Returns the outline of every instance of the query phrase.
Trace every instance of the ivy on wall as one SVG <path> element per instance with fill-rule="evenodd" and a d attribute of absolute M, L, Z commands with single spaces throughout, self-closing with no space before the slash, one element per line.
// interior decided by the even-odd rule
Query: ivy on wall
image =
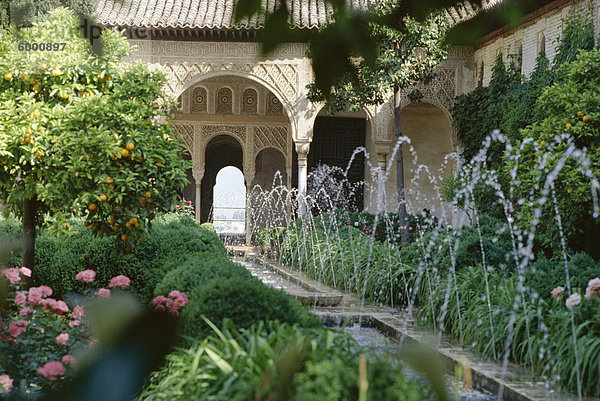
<path fill-rule="evenodd" d="M 551 65 L 543 51 L 536 58 L 536 67 L 528 80 L 516 69 L 513 63 L 506 66 L 500 55 L 496 60 L 489 86 L 480 85 L 470 93 L 458 97 L 452 112 L 458 139 L 461 143 L 461 156 L 466 162 L 478 153 L 485 138 L 493 131 L 497 129 L 514 141 L 521 138 L 520 130 L 544 118 L 543 106 L 536 103 L 544 89 L 562 78 L 558 72 L 561 65 L 574 60 L 581 50 L 589 50 L 594 48 L 594 31 L 591 8 L 586 12 L 574 13 L 563 21 L 565 27 L 557 44 L 557 52 Z M 492 165 L 499 163 L 504 148 L 499 145 L 489 149 L 488 158 Z"/>

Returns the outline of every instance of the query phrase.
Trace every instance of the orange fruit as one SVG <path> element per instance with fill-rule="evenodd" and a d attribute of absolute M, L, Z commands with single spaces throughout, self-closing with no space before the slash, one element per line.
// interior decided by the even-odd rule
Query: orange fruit
<path fill-rule="evenodd" d="M 12 80 L 13 76 L 12 73 L 9 72 L 4 74 L 4 79 L 8 81 Z"/>
<path fill-rule="evenodd" d="M 120 153 L 122 157 L 127 157 L 129 155 L 129 151 L 126 149 L 124 148 L 120 150 Z"/>
<path fill-rule="evenodd" d="M 129 221 L 133 224 L 136 225 L 134 224 L 138 224 L 138 219 L 134 217 L 132 217 Z"/>
<path fill-rule="evenodd" d="M 569 123 L 566 123 L 565 128 L 567 129 L 569 129 L 573 126 Z"/>
<path fill-rule="evenodd" d="M 100 200 L 103 202 L 105 202 L 107 200 L 107 196 L 104 194 L 103 194 L 99 196 Z"/>
<path fill-rule="evenodd" d="M 119 231 L 119 227 L 118 225 L 114 225 L 113 228 L 114 231 L 117 232 Z"/>
<path fill-rule="evenodd" d="M 60 68 L 56 67 L 52 72 L 53 75 L 57 77 L 62 75 L 62 70 L 61 72 Z"/>
<path fill-rule="evenodd" d="M 127 149 L 125 150 L 131 151 L 133 150 L 135 146 L 134 144 L 130 142 L 131 143 L 127 143 L 125 148 Z"/>
<path fill-rule="evenodd" d="M 125 234 L 124 233 L 121 237 L 121 238 L 123 241 L 127 241 L 128 239 L 127 235 Z"/>
<path fill-rule="evenodd" d="M 39 93 L 41 91 L 41 87 L 40 89 L 39 84 L 38 86 L 37 84 L 33 86 L 33 90 L 37 93 Z"/>
<path fill-rule="evenodd" d="M 541 141 L 539 144 L 541 146 L 543 146 L 547 143 L 545 141 Z"/>
<path fill-rule="evenodd" d="M 108 176 L 105 181 L 108 185 L 109 184 L 113 182 L 113 179 L 109 176 Z"/>
<path fill-rule="evenodd" d="M 126 226 L 127 228 L 131 228 L 132 224 L 131 225 L 131 221 L 127 221 L 129 222 L 126 222 Z"/>
<path fill-rule="evenodd" d="M 38 150 L 38 151 L 35 152 L 35 157 L 38 159 L 42 157 L 42 152 Z"/>
<path fill-rule="evenodd" d="M 114 190 L 115 189 L 114 185 L 110 184 L 112 185 L 109 186 L 110 190 Z"/>
<path fill-rule="evenodd" d="M 111 225 L 114 225 L 116 221 L 114 216 L 112 216 L 109 222 L 110 222 Z"/>
<path fill-rule="evenodd" d="M 152 195 L 151 192 L 147 191 L 145 194 L 145 196 L 147 199 L 151 198 Z"/>
<path fill-rule="evenodd" d="M 163 122 L 163 126 L 167 127 L 168 126 L 168 122 L 164 121 L 166 122 Z"/>
<path fill-rule="evenodd" d="M 43 63 L 40 65 L 40 69 L 45 70 L 47 67 L 48 66 L 44 63 Z"/>
<path fill-rule="evenodd" d="M 582 121 L 585 122 L 589 121 L 589 117 L 586 115 L 582 117 Z"/>
<path fill-rule="evenodd" d="M 94 203 L 90 203 L 88 207 L 89 210 L 91 211 L 95 211 L 97 209 L 97 205 Z"/>
<path fill-rule="evenodd" d="M 86 227 L 90 225 L 89 224 L 87 221 L 82 224 Z"/>
<path fill-rule="evenodd" d="M 570 187 L 568 190 L 567 188 L 567 193 L 570 194 L 574 193 L 573 192 L 573 191 Z"/>
<path fill-rule="evenodd" d="M 580 112 L 579 110 L 576 114 L 578 115 L 576 116 L 581 116 L 582 114 L 581 110 Z"/>
<path fill-rule="evenodd" d="M 146 198 L 141 198 L 140 201 L 141 204 L 144 205 L 147 203 Z"/>

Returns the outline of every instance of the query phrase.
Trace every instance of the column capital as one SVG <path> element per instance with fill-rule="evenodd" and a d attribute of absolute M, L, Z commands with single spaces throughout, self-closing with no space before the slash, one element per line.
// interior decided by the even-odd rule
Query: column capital
<path fill-rule="evenodd" d="M 309 141 L 304 141 L 300 142 L 295 142 L 295 147 L 298 154 L 298 158 L 306 158 L 310 150 L 310 146 L 311 142 Z"/>
<path fill-rule="evenodd" d="M 201 182 L 205 172 L 204 168 L 194 168 L 196 169 L 192 169 L 192 175 L 197 184 L 201 184 L 199 183 Z"/>
<path fill-rule="evenodd" d="M 385 162 L 390 152 L 390 147 L 391 143 L 387 142 L 383 143 L 379 142 L 380 143 L 375 143 L 375 151 L 377 155 L 378 161 L 379 162 Z"/>

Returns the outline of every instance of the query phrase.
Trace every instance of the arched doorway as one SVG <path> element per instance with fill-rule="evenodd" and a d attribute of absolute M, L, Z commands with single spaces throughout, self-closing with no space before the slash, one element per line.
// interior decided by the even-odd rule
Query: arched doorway
<path fill-rule="evenodd" d="M 455 167 L 455 159 L 451 155 L 454 151 L 452 140 L 452 129 L 450 120 L 444 111 L 432 104 L 423 102 L 415 102 L 403 108 L 401 116 L 403 135 L 409 137 L 417 159 L 412 155 L 408 144 L 403 144 L 404 162 L 404 176 L 406 196 L 409 213 L 418 213 L 425 209 L 446 223 L 450 223 L 452 218 L 451 209 L 442 199 L 439 191 L 441 187 L 443 178 L 448 177 Z"/>
<path fill-rule="evenodd" d="M 243 168 L 243 156 L 242 145 L 234 137 L 224 134 L 213 138 L 207 143 L 205 153 L 205 172 L 202 180 L 201 197 L 201 222 L 209 221 L 213 210 L 214 188 L 216 184 L 217 175 L 224 167 L 231 166 L 235 167 L 241 171 Z"/>
<path fill-rule="evenodd" d="M 364 111 L 356 112 L 342 112 L 331 114 L 322 109 L 316 117 L 313 128 L 313 136 L 307 160 L 309 177 L 307 193 L 312 196 L 317 205 L 316 212 L 333 207 L 339 207 L 354 210 L 363 210 L 365 203 L 365 193 L 364 188 L 365 176 L 365 159 L 363 151 L 353 156 L 356 149 L 367 145 L 367 131 L 371 129 Z M 343 175 L 352 159 L 352 162 L 347 172 L 347 181 Z"/>
<path fill-rule="evenodd" d="M 216 176 L 216 182 L 213 193 L 213 222 L 215 229 L 220 235 L 233 236 L 243 235 L 245 233 L 246 207 L 246 188 L 242 171 L 236 167 L 232 166 L 226 166 L 219 171 Z"/>

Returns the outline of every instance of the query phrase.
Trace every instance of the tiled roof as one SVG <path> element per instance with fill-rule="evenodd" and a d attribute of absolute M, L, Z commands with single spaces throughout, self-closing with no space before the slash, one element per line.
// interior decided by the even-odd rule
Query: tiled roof
<path fill-rule="evenodd" d="M 213 29 L 253 29 L 262 27 L 264 23 L 264 15 L 255 16 L 250 19 L 245 19 L 236 24 L 233 19 L 233 11 L 236 0 L 99 0 L 97 8 L 97 20 L 99 24 L 107 26 L 122 26 L 153 28 L 190 28 Z M 288 4 L 293 26 L 300 28 L 313 28 L 325 25 L 331 21 L 332 7 L 323 0 L 290 0 Z M 365 11 L 374 0 L 348 0 L 352 8 Z M 262 0 L 262 6 L 264 10 L 273 11 L 278 0 Z"/>
<path fill-rule="evenodd" d="M 237 0 L 99 0 L 97 8 L 97 20 L 100 25 L 126 27 L 162 28 L 236 29 L 254 29 L 262 27 L 264 23 L 264 15 L 257 16 L 234 23 L 233 16 L 234 6 Z M 325 25 L 332 21 L 331 16 L 333 12 L 331 5 L 322 0 L 287 0 L 293 26 L 300 28 L 313 28 Z M 457 24 L 473 17 L 478 10 L 469 1 L 465 1 L 463 6 L 446 9 L 447 16 L 453 24 Z M 376 0 L 347 0 L 352 9 L 365 10 L 374 5 Z M 262 0 L 262 8 L 268 12 L 274 10 L 278 0 Z M 490 8 L 504 0 L 483 0 L 483 9 Z"/>

